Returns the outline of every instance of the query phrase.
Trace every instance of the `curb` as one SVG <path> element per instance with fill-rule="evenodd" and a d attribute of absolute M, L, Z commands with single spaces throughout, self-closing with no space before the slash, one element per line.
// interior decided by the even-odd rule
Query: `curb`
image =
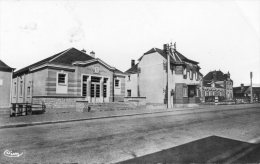
<path fill-rule="evenodd" d="M 182 111 L 187 111 L 183 113 L 176 113 L 173 115 L 182 115 L 194 113 L 193 114 L 199 113 L 216 112 L 217 112 L 229 110 L 244 110 L 244 108 L 235 108 L 229 109 L 231 108 L 223 109 L 208 109 L 200 107 L 201 108 L 188 108 L 163 111 L 151 112 L 138 113 L 128 114 L 117 115 L 107 116 L 95 117 L 87 118 L 75 119 L 63 120 L 51 121 L 37 122 L 25 123 L 21 123 L 5 125 L 0 126 L 0 129 L 11 128 L 19 127 L 23 127 L 39 125 L 54 124 L 72 122 L 77 122 L 81 121 L 94 120 L 111 118 L 126 117 L 131 116 L 144 115 L 160 113 L 166 113 Z M 196 111 L 196 109 L 206 109 L 204 110 Z M 251 107 L 254 108 L 258 108 L 256 107 Z M 191 110 L 188 110 L 189 109 Z"/>

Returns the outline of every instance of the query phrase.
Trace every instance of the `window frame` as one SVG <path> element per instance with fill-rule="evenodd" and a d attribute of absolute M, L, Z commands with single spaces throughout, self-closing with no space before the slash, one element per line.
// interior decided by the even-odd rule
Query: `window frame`
<path fill-rule="evenodd" d="M 188 97 L 188 87 L 183 87 L 183 97 Z"/>
<path fill-rule="evenodd" d="M 68 83 L 68 73 L 62 72 L 57 72 L 57 84 L 60 86 L 66 86 Z M 59 75 L 65 75 L 64 83 L 59 83 Z"/>

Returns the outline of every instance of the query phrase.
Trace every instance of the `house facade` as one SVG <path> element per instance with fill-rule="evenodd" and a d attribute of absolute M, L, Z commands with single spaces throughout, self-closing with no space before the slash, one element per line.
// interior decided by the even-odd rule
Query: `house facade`
<path fill-rule="evenodd" d="M 29 102 L 35 103 L 44 102 L 47 108 L 74 108 L 76 101 L 87 101 L 90 103 L 98 103 L 118 101 L 123 101 L 125 93 L 125 77 L 124 73 L 109 65 L 100 59 L 95 57 L 95 53 L 91 52 L 89 56 L 84 50 L 81 51 L 74 48 L 71 48 L 19 70 L 15 72 L 13 77 L 12 102 L 22 103 Z"/>
<path fill-rule="evenodd" d="M 218 71 L 214 70 L 216 71 L 211 71 L 203 77 L 203 84 L 202 91 L 203 101 L 208 102 L 213 101 L 211 102 L 215 101 L 215 97 L 218 97 L 220 101 L 225 100 L 232 100 L 233 98 L 233 82 L 230 77 L 230 73 L 229 72 L 225 74 L 221 71 L 220 70 Z"/>
<path fill-rule="evenodd" d="M 234 100 L 235 98 L 236 102 L 241 103 L 246 103 L 250 102 L 251 96 L 251 87 L 247 85 L 246 87 L 244 84 L 242 84 L 238 87 L 233 87 Z M 252 88 L 253 94 L 253 102 L 260 102 L 260 87 L 258 86 L 254 86 L 254 84 Z"/>
<path fill-rule="evenodd" d="M 176 50 L 176 46 L 174 43 L 174 46 L 166 44 L 163 49 L 153 48 L 144 54 L 138 59 L 138 63 L 135 63 L 132 59 L 131 64 L 131 68 L 125 72 L 126 76 L 126 97 L 146 97 L 146 102 L 151 103 L 168 104 L 168 108 L 173 107 L 179 104 L 195 104 L 200 102 L 200 87 L 201 83 L 202 75 L 199 71 L 200 70 L 199 63 L 195 61 L 189 59 L 184 56 Z"/>
<path fill-rule="evenodd" d="M 12 68 L 7 65 L 2 61 L 0 59 L 0 108 L 9 108 L 11 105 L 11 92 L 12 76 L 14 68 Z"/>

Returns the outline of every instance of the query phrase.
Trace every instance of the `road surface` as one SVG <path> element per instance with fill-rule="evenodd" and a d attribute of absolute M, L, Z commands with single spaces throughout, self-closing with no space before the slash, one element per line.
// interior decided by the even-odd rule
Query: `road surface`
<path fill-rule="evenodd" d="M 95 120 L 78 122 L 36 126 L 4 129 L 0 129 L 0 156 L 1 162 L 7 163 L 36 162 L 56 162 L 60 163 L 69 162 L 94 163 L 112 163 L 122 161 L 167 149 L 213 135 L 241 141 L 252 142 L 257 142 L 260 136 L 260 108 L 244 108 L 246 109 L 226 110 L 222 111 L 218 109 L 216 112 L 207 112 L 191 114 L 175 115 L 174 112 L 161 113 L 147 115 Z M 8 157 L 3 153 L 7 150 L 15 155 L 21 155 L 18 157 Z"/>

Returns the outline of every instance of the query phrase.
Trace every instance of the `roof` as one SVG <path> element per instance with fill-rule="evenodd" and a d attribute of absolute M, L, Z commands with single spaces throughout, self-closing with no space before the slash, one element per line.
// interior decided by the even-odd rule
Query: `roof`
<path fill-rule="evenodd" d="M 186 64 L 183 62 L 186 62 L 197 65 L 197 66 L 189 66 L 189 69 L 193 69 L 192 70 L 196 69 L 196 70 L 201 68 L 198 65 L 200 63 L 189 59 L 176 50 L 171 48 L 170 51 L 170 63 L 176 64 L 182 64 L 180 65 Z M 166 59 L 167 59 L 167 54 L 164 50 L 157 48 L 153 48 L 143 54 L 138 60 L 140 61 L 143 57 L 145 55 L 147 55 L 156 52 L 160 54 L 160 55 Z M 124 72 L 127 73 L 134 74 L 138 72 L 138 64 L 137 64 L 130 68 L 126 71 Z M 200 75 L 202 76 L 201 72 Z"/>
<path fill-rule="evenodd" d="M 243 87 L 240 86 L 238 87 L 233 87 L 233 93 L 236 94 L 250 92 L 250 86 L 241 86 Z M 260 87 L 253 87 L 253 92 L 255 92 L 260 93 Z"/>
<path fill-rule="evenodd" d="M 23 68 L 15 72 L 14 75 L 21 74 L 19 73 L 24 73 L 28 72 L 30 68 L 42 65 L 46 63 L 50 63 L 70 65 L 74 62 L 77 61 L 84 61 L 94 59 L 94 58 L 81 51 L 74 48 L 71 48 L 66 50 L 51 56 L 40 61 Z"/>
<path fill-rule="evenodd" d="M 212 71 L 205 75 L 203 79 L 205 81 L 212 81 L 213 80 L 218 81 L 222 81 L 227 80 L 227 76 L 228 77 L 226 73 L 225 75 L 222 71 L 218 70 L 220 71 Z M 215 80 L 214 78 L 215 75 Z"/>
<path fill-rule="evenodd" d="M 13 68 L 12 68 L 6 64 L 1 60 L 0 61 L 0 71 L 11 72 L 15 69 Z"/>
<path fill-rule="evenodd" d="M 175 49 L 171 49 L 170 53 L 171 55 L 170 62 L 174 63 L 175 62 L 181 62 L 185 61 L 193 64 L 198 64 L 200 63 L 189 59 L 183 55 Z M 142 57 L 139 58 L 139 62 L 141 60 L 143 56 L 148 54 L 152 53 L 157 52 L 161 55 L 166 59 L 167 59 L 167 53 L 165 51 L 158 48 L 153 48 L 151 49 L 145 53 L 144 54 Z"/>
<path fill-rule="evenodd" d="M 135 65 L 126 71 L 125 72 L 125 73 L 134 74 L 138 72 L 138 64 L 135 64 Z"/>
<path fill-rule="evenodd" d="M 101 61 L 100 59 L 96 58 L 96 59 L 82 51 L 79 50 L 75 48 L 70 48 L 68 49 L 51 56 L 40 61 L 23 68 L 15 72 L 14 75 L 15 76 L 20 74 L 29 72 L 30 69 L 34 67 L 40 66 L 47 63 L 50 64 L 58 64 L 62 65 L 71 66 L 76 62 L 97 61 Z M 123 72 L 117 69 L 115 69 L 115 73 L 124 74 Z"/>

